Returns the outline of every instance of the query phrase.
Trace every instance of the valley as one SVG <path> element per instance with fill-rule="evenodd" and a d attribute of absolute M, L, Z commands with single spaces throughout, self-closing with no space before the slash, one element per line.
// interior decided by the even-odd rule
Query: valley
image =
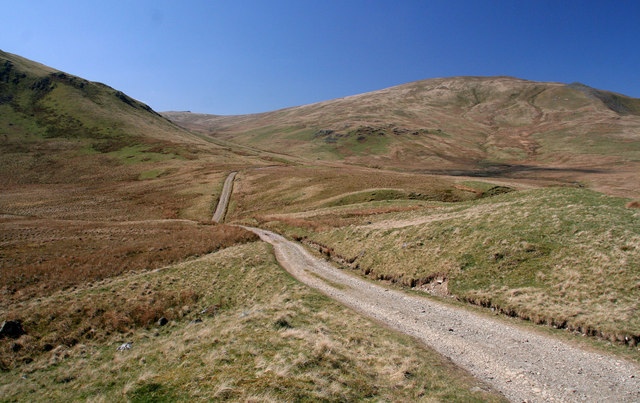
<path fill-rule="evenodd" d="M 506 77 L 463 77 L 432 79 L 345 98 L 254 115 L 222 116 L 175 112 L 160 113 L 108 86 L 80 78 L 0 51 L 0 321 L 19 321 L 25 334 L 2 338 L 0 349 L 0 401 L 96 398 L 109 401 L 182 400 L 190 399 L 263 401 L 320 400 L 483 401 L 599 398 L 632 401 L 638 398 L 640 323 L 640 211 L 634 203 L 640 196 L 640 100 L 576 84 L 542 83 Z M 326 269 L 291 276 L 289 266 L 321 259 Z M 484 370 L 465 359 L 487 349 Z M 560 364 L 525 356 L 532 351 L 546 357 L 564 353 Z M 520 355 L 497 358 L 503 342 Z M 427 316 L 437 310 L 456 312 L 456 319 Z M 434 333 L 419 322 L 440 321 L 443 328 Z M 526 338 L 542 350 L 517 351 Z M 412 308 L 390 308 L 405 299 Z M 582 365 L 586 360 L 600 361 L 603 367 Z M 287 259 L 285 249 L 299 251 Z"/>

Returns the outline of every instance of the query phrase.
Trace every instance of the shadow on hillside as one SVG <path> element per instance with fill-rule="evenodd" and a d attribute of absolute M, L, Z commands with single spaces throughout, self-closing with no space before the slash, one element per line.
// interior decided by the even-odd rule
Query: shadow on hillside
<path fill-rule="evenodd" d="M 563 173 L 568 174 L 572 173 L 589 174 L 605 173 L 609 171 L 598 169 L 571 168 L 545 167 L 515 164 L 500 164 L 472 169 L 459 169 L 423 170 L 419 171 L 422 173 L 438 175 L 463 176 L 474 177 L 504 177 L 515 178 L 522 177 L 528 173 Z"/>

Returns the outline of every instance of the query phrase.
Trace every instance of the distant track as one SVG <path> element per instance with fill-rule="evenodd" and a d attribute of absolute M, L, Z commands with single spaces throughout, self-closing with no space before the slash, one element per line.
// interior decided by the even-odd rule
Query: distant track
<path fill-rule="evenodd" d="M 280 264 L 297 279 L 358 312 L 371 317 L 396 330 L 415 337 L 496 389 L 514 402 L 581 401 L 614 402 L 640 402 L 640 367 L 634 363 L 603 354 L 588 351 L 534 331 L 429 299 L 391 290 L 339 270 L 323 260 L 315 257 L 299 244 L 290 241 L 275 233 L 257 228 L 244 227 L 260 236 L 262 240 L 273 245 L 276 257 Z"/>
<path fill-rule="evenodd" d="M 237 172 L 231 172 L 226 179 L 215 211 L 212 218 L 213 221 L 218 223 L 223 221 L 231 194 L 233 187 L 233 182 Z"/>

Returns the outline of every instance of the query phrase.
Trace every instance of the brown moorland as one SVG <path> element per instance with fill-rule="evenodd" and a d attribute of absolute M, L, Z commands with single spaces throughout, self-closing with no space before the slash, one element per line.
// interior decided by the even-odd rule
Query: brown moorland
<path fill-rule="evenodd" d="M 224 353 L 241 336 L 244 351 L 232 367 L 221 369 L 219 360 L 211 358 L 211 378 L 203 393 L 212 398 L 230 397 L 225 376 L 253 377 L 262 373 L 253 363 L 254 344 L 266 347 L 260 365 L 287 374 L 293 362 L 295 383 L 290 376 L 265 378 L 261 383 L 262 396 L 330 396 L 334 398 L 366 396 L 462 396 L 499 401 L 500 397 L 473 386 L 479 384 L 429 350 L 421 350 L 419 359 L 399 371 L 414 371 L 428 382 L 415 382 L 403 375 L 388 381 L 386 376 L 417 344 L 363 319 L 355 329 L 352 314 L 299 285 L 293 292 L 292 279 L 275 267 L 266 247 L 254 243 L 247 249 L 234 249 L 232 245 L 250 242 L 255 236 L 237 227 L 209 223 L 226 174 L 235 170 L 275 170 L 269 183 L 276 183 L 281 169 L 292 168 L 301 160 L 216 141 L 179 128 L 143 104 L 103 84 L 91 82 L 1 51 L 0 54 L 0 276 L 0 320 L 19 320 L 26 334 L 3 340 L 0 347 L 1 395 L 32 401 L 69 398 L 87 398 L 87 389 L 119 398 L 146 399 L 176 389 L 186 398 L 203 392 L 191 384 L 204 350 Z M 191 330 L 204 318 L 213 331 L 186 360 L 189 364 L 177 375 L 171 360 L 161 358 L 178 343 L 191 344 Z M 351 323 L 353 331 L 336 342 L 324 340 L 307 360 L 304 356 L 318 331 L 325 335 L 327 315 L 336 323 Z M 122 366 L 114 347 L 129 339 L 141 347 L 146 345 L 156 352 Z M 287 301 L 298 300 L 303 294 L 315 313 L 329 308 L 330 314 L 308 316 L 309 308 L 303 307 L 305 325 L 288 317 L 293 311 Z M 246 309 L 262 310 L 261 303 L 270 310 L 256 330 L 243 319 Z M 152 338 L 159 317 L 166 318 L 160 351 Z M 167 376 L 149 383 L 147 359 Z M 296 326 L 291 336 L 280 337 L 282 327 Z M 267 288 L 255 289 L 269 277 L 277 279 Z M 376 374 L 366 370 L 375 356 Z M 366 339 L 358 354 L 348 352 Z M 315 391 L 318 381 L 327 387 L 323 392 Z M 336 388 L 338 378 L 347 385 Z M 273 291 L 286 285 L 279 295 Z M 137 381 L 126 378 L 136 373 Z M 251 274 L 244 283 L 242 275 Z M 381 349 L 392 353 L 380 355 Z"/>
<path fill-rule="evenodd" d="M 640 100 L 582 85 L 530 81 L 509 77 L 454 77 L 423 80 L 368 93 L 312 104 L 252 115 L 222 116 L 176 112 L 162 113 L 175 123 L 214 137 L 268 150 L 316 159 L 442 175 L 548 180 L 560 184 L 579 184 L 617 196 L 638 197 L 640 190 Z"/>
<path fill-rule="evenodd" d="M 2 365 L 19 383 L 21 367 L 42 375 L 68 351 L 78 351 L 77 366 L 84 360 L 82 343 L 93 343 L 90 349 L 106 351 L 105 343 L 130 337 L 150 345 L 155 320 L 162 315 L 176 322 L 162 342 L 173 349 L 172 332 L 179 328 L 185 346 L 196 337 L 184 321 L 197 318 L 193 306 L 219 303 L 218 295 L 209 299 L 210 283 L 186 284 L 195 277 L 219 278 L 216 270 L 225 270 L 224 286 L 236 291 L 235 277 L 251 269 L 245 254 L 271 271 L 263 256 L 264 248 L 249 244 L 204 257 L 200 255 L 256 239 L 241 229 L 208 223 L 227 173 L 239 171 L 227 215 L 228 221 L 262 225 L 303 240 L 361 274 L 424 291 L 438 279 L 447 282 L 446 294 L 532 320 L 635 345 L 640 339 L 637 317 L 638 214 L 624 206 L 628 201 L 581 189 L 585 187 L 631 198 L 640 196 L 639 100 L 578 85 L 532 82 L 505 77 L 483 78 L 474 77 L 428 80 L 367 94 L 256 115 L 225 117 L 179 113 L 164 114 L 194 132 L 178 127 L 143 104 L 103 84 L 90 82 L 0 51 L 0 319 L 21 319 L 29 334 L 2 347 Z M 167 380 L 148 383 L 142 353 L 136 351 L 135 362 L 120 357 L 140 376 L 134 383 L 150 395 Z M 247 309 L 240 301 L 233 314 L 224 318 L 224 329 L 251 322 L 243 316 Z M 197 257 L 197 264 L 171 266 L 172 278 L 150 270 Z M 159 276 L 153 289 L 137 283 L 137 276 Z M 130 396 L 131 388 L 120 381 L 110 392 Z M 213 337 L 212 344 L 234 343 L 232 333 Z M 255 356 L 249 346 L 235 360 L 243 364 Z M 208 396 L 232 396 L 223 383 L 210 382 L 221 390 Z M 243 285 L 242 293 L 269 296 L 252 285 Z M 121 283 L 132 283 L 130 291 L 118 290 Z M 243 337 L 249 340 L 256 334 L 252 326 Z M 251 279 L 275 275 L 256 271 Z M 103 304 L 92 308 L 94 292 Z M 185 267 L 198 267 L 198 273 L 182 272 Z M 339 323 L 350 315 L 340 309 Z M 323 327 L 313 315 L 310 326 Z M 180 382 L 191 382 L 187 369 Z M 77 369 L 60 366 L 75 377 Z M 113 350 L 102 357 L 111 363 Z M 295 356 L 298 350 L 287 350 L 286 357 Z M 351 356 L 354 367 L 364 364 Z"/>
<path fill-rule="evenodd" d="M 93 331 L 74 329 L 64 332 L 65 319 L 45 316 L 39 319 L 26 316 L 21 304 L 63 291 L 68 291 L 131 272 L 146 271 L 256 239 L 253 235 L 238 228 L 212 224 L 208 221 L 221 186 L 220 179 L 236 166 L 258 166 L 273 163 L 256 157 L 237 154 L 177 127 L 143 104 L 105 85 L 84 80 L 11 54 L 0 52 L 0 304 L 1 320 L 21 320 L 30 336 L 20 345 L 27 358 L 46 352 L 41 344 L 72 345 L 91 335 L 106 323 L 104 311 L 95 314 Z M 127 312 L 120 322 L 144 327 L 166 311 L 164 303 L 145 309 L 137 309 L 145 296 L 139 296 L 140 300 L 123 301 L 131 306 L 111 306 L 112 310 Z M 11 344 L 3 342 L 2 363 L 13 362 Z M 182 297 L 167 299 L 178 305 Z M 113 329 L 124 330 L 122 326 L 114 324 Z"/>

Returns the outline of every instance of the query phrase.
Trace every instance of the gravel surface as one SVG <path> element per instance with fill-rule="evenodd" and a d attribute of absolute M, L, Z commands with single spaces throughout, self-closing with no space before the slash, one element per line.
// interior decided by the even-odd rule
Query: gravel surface
<path fill-rule="evenodd" d="M 374 284 L 347 273 L 312 255 L 299 244 L 289 241 L 277 234 L 261 229 L 245 227 L 273 245 L 277 259 L 284 268 L 300 281 L 323 292 L 330 297 L 397 330 L 415 337 L 489 384 L 514 402 L 572 401 L 640 402 L 640 367 L 633 363 L 607 355 L 588 351 L 519 326 L 508 324 L 482 315 L 424 298 L 409 295 Z"/>
<path fill-rule="evenodd" d="M 219 199 L 217 206 L 212 218 L 212 221 L 219 223 L 219 222 L 223 221 L 232 190 L 232 184 L 237 172 L 233 172 L 229 174 L 224 183 L 222 192 Z"/>

